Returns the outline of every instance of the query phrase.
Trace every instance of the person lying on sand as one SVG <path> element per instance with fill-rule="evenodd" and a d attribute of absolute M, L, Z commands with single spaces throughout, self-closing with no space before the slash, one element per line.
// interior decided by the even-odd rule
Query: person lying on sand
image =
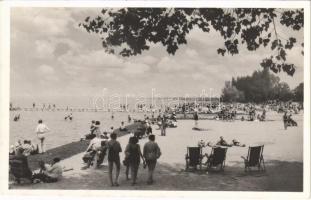
<path fill-rule="evenodd" d="M 210 142 L 207 142 L 205 146 L 214 147 L 221 146 L 225 146 L 230 147 L 233 145 L 228 143 L 222 138 L 224 137 L 220 136 L 220 140 L 216 142 L 218 143 L 214 144 L 213 143 L 209 141 Z"/>
<path fill-rule="evenodd" d="M 240 142 L 235 139 L 232 140 L 232 144 L 228 144 L 223 138 L 222 136 L 221 136 L 219 141 L 215 144 L 214 144 L 211 142 L 207 142 L 205 146 L 213 147 L 222 146 L 232 147 L 233 146 L 245 147 L 246 146 L 245 144 L 241 144 Z"/>
<path fill-rule="evenodd" d="M 232 142 L 232 146 L 246 147 L 245 146 L 247 145 L 243 144 L 242 144 L 235 139 L 233 139 Z"/>
<path fill-rule="evenodd" d="M 220 140 L 216 143 L 216 145 L 227 146 L 232 146 L 232 145 L 228 143 L 224 140 L 223 136 L 220 136 Z"/>

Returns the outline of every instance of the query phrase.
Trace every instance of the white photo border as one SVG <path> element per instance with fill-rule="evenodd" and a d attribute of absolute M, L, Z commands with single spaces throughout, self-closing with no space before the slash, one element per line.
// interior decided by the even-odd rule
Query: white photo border
<path fill-rule="evenodd" d="M 26 195 L 28 199 L 57 198 L 64 198 L 68 199 L 80 197 L 81 199 L 86 197 L 107 198 L 121 199 L 122 198 L 133 199 L 134 197 L 162 199 L 166 198 L 175 199 L 185 198 L 198 199 L 214 198 L 221 199 L 246 199 L 255 198 L 274 199 L 278 198 L 287 199 L 306 199 L 310 197 L 310 101 L 310 5 L 310 1 L 5 1 L 0 3 L 0 77 L 0 91 L 1 95 L 0 102 L 0 153 L 1 159 L 0 184 L 0 195 L 5 195 L 4 198 L 25 198 Z M 111 190 L 13 190 L 8 190 L 8 165 L 9 133 L 9 122 L 10 80 L 10 9 L 13 7 L 257 7 L 300 8 L 304 8 L 304 18 L 305 22 L 304 27 L 304 102 L 304 128 L 303 141 L 304 153 L 303 188 L 303 192 L 233 192 L 221 191 L 217 192 L 207 191 L 140 191 L 118 190 L 118 192 Z"/>

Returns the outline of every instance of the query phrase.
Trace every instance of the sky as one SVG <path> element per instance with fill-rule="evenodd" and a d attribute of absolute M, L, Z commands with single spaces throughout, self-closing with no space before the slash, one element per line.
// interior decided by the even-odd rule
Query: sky
<path fill-rule="evenodd" d="M 97 16 L 101 9 L 97 8 L 36 8 L 26 7 L 22 8 L 11 8 L 11 61 L 10 68 L 11 72 L 10 91 L 12 99 L 22 98 L 40 102 L 50 99 L 74 99 L 83 98 L 87 99 L 102 94 L 105 89 L 107 95 L 114 94 L 123 96 L 130 95 L 138 95 L 151 96 L 152 90 L 159 96 L 199 96 L 204 89 L 214 96 L 220 95 L 225 82 L 233 77 L 250 75 L 256 70 L 261 70 L 260 61 L 271 54 L 269 49 L 262 48 L 254 52 L 250 52 L 241 47 L 239 54 L 234 56 L 229 55 L 223 56 L 217 54 L 217 49 L 223 46 L 223 41 L 217 32 L 204 33 L 197 29 L 192 30 L 187 37 L 188 44 L 180 47 L 174 56 L 168 54 L 163 46 L 156 44 L 151 46 L 150 50 L 140 55 L 127 58 L 118 55 L 106 54 L 101 45 L 101 41 L 98 35 L 88 33 L 77 25 L 88 16 Z M 295 46 L 288 56 L 288 61 L 296 64 L 297 68 L 293 78 L 283 73 L 277 74 L 281 80 L 287 82 L 292 89 L 303 81 L 303 57 L 300 53 L 301 49 Z M 283 27 L 278 27 L 278 31 L 284 38 L 294 34 L 299 40 L 303 40 L 303 31 L 292 33 Z"/>

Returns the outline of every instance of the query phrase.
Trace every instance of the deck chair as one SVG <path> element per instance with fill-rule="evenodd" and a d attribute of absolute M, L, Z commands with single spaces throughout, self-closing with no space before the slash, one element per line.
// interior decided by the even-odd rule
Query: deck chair
<path fill-rule="evenodd" d="M 201 171 L 202 167 L 202 161 L 203 157 L 202 152 L 202 148 L 200 147 L 187 147 L 187 154 L 185 155 L 186 163 L 186 170 L 189 170 L 190 167 L 194 168 L 196 171 L 198 164 L 199 166 Z"/>
<path fill-rule="evenodd" d="M 257 167 L 258 169 L 258 171 L 265 171 L 265 167 L 263 155 L 263 151 L 264 145 L 260 145 L 262 146 L 250 146 L 248 150 L 247 158 L 241 156 L 242 159 L 244 159 L 245 167 L 245 172 L 251 170 L 251 167 Z"/>
<path fill-rule="evenodd" d="M 211 169 L 209 168 L 220 166 L 219 170 L 222 171 L 224 170 L 226 157 L 227 147 L 213 147 L 211 151 L 211 153 L 208 157 L 207 162 L 207 169 Z"/>
<path fill-rule="evenodd" d="M 12 160 L 10 157 L 9 164 L 10 168 L 10 172 L 14 177 L 16 182 L 19 183 L 20 183 L 21 178 L 24 178 L 30 180 L 32 183 L 32 173 L 28 166 L 29 165 L 21 160 L 15 159 L 13 158 Z"/>

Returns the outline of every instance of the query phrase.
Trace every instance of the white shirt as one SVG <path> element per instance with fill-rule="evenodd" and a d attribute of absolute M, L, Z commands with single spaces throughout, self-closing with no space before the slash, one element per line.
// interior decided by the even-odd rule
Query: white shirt
<path fill-rule="evenodd" d="M 52 165 L 45 164 L 46 171 L 45 169 L 44 173 L 47 175 L 53 178 L 57 178 L 58 179 L 62 177 L 63 168 L 62 167 L 59 163 L 55 163 L 55 164 L 51 166 Z"/>
<path fill-rule="evenodd" d="M 36 133 L 44 133 L 49 131 L 49 128 L 44 124 L 38 124 L 36 128 Z"/>
<path fill-rule="evenodd" d="M 99 148 L 101 148 L 101 142 L 105 140 L 97 137 L 95 137 L 95 138 L 91 140 L 89 145 L 87 149 L 87 152 L 91 147 L 94 151 L 95 150 Z"/>

